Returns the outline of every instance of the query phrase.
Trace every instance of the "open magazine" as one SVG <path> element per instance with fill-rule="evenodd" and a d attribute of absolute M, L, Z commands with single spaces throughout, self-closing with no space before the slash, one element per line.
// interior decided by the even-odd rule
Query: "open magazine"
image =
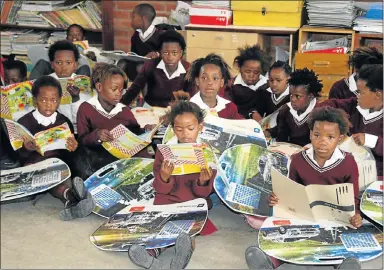
<path fill-rule="evenodd" d="M 3 118 L 17 120 L 24 115 L 34 109 L 32 95 L 32 87 L 34 80 L 30 80 L 32 81 L 27 81 L 19 83 L 1 87 L 1 117 Z"/>
<path fill-rule="evenodd" d="M 39 132 L 33 135 L 22 125 L 12 120 L 4 119 L 8 131 L 8 135 L 12 146 L 14 150 L 20 149 L 23 146 L 24 140 L 34 141 L 38 147 L 38 152 L 43 156 L 46 151 L 58 149 L 66 149 L 66 144 L 67 138 L 71 137 L 72 135 L 71 131 L 67 123 Z"/>
<path fill-rule="evenodd" d="M 143 128 L 147 125 L 151 125 L 155 124 L 155 125 L 159 123 L 159 118 L 155 113 L 152 108 L 136 107 L 134 108 L 132 108 L 131 111 L 139 124 L 141 128 Z"/>
<path fill-rule="evenodd" d="M 263 130 L 269 129 L 273 128 L 277 126 L 277 118 L 279 111 L 279 109 L 271 114 L 265 117 L 261 120 L 261 126 Z"/>
<path fill-rule="evenodd" d="M 215 157 L 211 148 L 207 144 L 203 143 L 185 143 L 181 144 L 162 144 L 156 145 L 164 158 L 164 160 L 168 160 L 172 161 L 175 165 L 174 172 L 173 170 L 172 175 L 182 175 L 195 173 L 199 173 L 201 170 L 201 168 L 206 168 L 210 167 L 216 169 L 216 164 Z"/>
<path fill-rule="evenodd" d="M 123 59 L 133 62 L 143 62 L 149 60 L 150 60 L 150 58 L 142 56 L 139 55 L 133 52 L 129 52 L 127 53 L 123 51 L 117 50 L 115 51 L 103 51 L 100 55 L 116 61 Z"/>
<path fill-rule="evenodd" d="M 91 82 L 90 77 L 83 75 L 77 75 L 72 78 L 60 78 L 58 79 L 62 87 L 63 93 L 60 103 L 61 104 L 71 104 L 72 102 L 72 97 L 70 93 L 68 92 L 67 88 L 73 86 L 77 86 L 80 90 L 80 95 L 83 94 L 89 95 L 89 97 L 93 97 L 93 92 L 91 88 Z"/>
<path fill-rule="evenodd" d="M 352 227 L 349 221 L 351 217 L 355 215 L 354 189 L 352 183 L 348 183 L 331 185 L 312 185 L 304 186 L 294 181 L 283 175 L 272 167 L 272 183 L 273 191 L 279 200 L 279 202 L 273 209 L 273 214 L 275 217 L 288 218 L 297 218 L 305 220 L 318 222 L 324 220 Z"/>
<path fill-rule="evenodd" d="M 154 135 L 157 131 L 161 124 L 162 123 L 158 123 L 153 130 L 147 132 L 140 135 L 137 135 L 133 133 L 127 128 L 124 125 L 120 124 L 110 131 L 115 139 L 110 142 L 103 142 L 102 146 L 114 156 L 117 158 L 121 159 L 125 158 L 129 158 L 133 156 L 142 150 L 150 144 Z"/>

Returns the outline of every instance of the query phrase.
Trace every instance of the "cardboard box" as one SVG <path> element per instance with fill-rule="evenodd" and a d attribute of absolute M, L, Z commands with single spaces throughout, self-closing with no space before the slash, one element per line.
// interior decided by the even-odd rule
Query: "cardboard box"
<path fill-rule="evenodd" d="M 192 7 L 190 10 L 190 23 L 192 24 L 209 25 L 215 25 L 226 26 L 232 24 L 232 11 L 230 10 L 224 9 L 204 8 Z"/>

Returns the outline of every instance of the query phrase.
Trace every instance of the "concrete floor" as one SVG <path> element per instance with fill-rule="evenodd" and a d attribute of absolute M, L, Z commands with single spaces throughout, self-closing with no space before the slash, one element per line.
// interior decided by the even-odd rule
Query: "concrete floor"
<path fill-rule="evenodd" d="M 103 223 L 104 219 L 93 214 L 89 217 L 68 222 L 63 222 L 58 218 L 58 213 L 62 206 L 60 202 L 49 195 L 39 195 L 37 202 L 33 205 L 32 201 L 28 202 L 1 205 L 1 269 L 19 268 L 38 269 L 55 269 L 59 268 L 72 269 L 136 269 L 137 267 L 130 262 L 126 252 L 107 252 L 99 250 L 90 243 L 89 236 Z M 257 243 L 257 232 L 245 224 L 241 216 L 233 213 L 221 204 L 210 212 L 210 218 L 220 230 L 210 236 L 196 237 L 196 249 L 187 268 L 192 269 L 246 269 L 247 267 L 244 257 L 244 252 L 247 247 Z M 364 269 L 383 269 L 383 257 L 362 264 Z"/>

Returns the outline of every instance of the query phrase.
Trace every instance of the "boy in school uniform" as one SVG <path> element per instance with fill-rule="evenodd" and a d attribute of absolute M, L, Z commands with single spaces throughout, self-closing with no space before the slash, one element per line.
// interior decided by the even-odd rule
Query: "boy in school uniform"
<path fill-rule="evenodd" d="M 185 79 L 186 73 L 190 65 L 187 61 L 183 60 L 182 58 L 186 45 L 184 38 L 181 34 L 174 30 L 169 30 L 162 33 L 159 38 L 160 57 L 146 61 L 140 71 L 138 75 L 130 87 L 124 95 L 122 99 L 123 104 L 128 105 L 135 99 L 142 89 L 147 85 L 147 92 L 143 100 L 151 106 L 163 107 L 167 107 L 173 99 L 173 92 L 180 90 L 184 90 L 192 94 L 192 87 Z"/>
<path fill-rule="evenodd" d="M 27 67 L 25 63 L 21 61 L 17 60 L 7 60 L 3 62 L 4 68 L 4 80 L 5 86 L 17 83 L 23 82 L 27 80 Z"/>
<path fill-rule="evenodd" d="M 346 99 L 352 97 L 356 97 L 358 93 L 358 90 L 356 82 L 358 75 L 359 71 L 363 65 L 378 64 L 383 64 L 383 57 L 382 53 L 377 50 L 377 48 L 371 47 L 361 47 L 355 50 L 351 58 L 350 63 L 352 65 L 354 72 L 350 77 L 342 79 L 334 83 L 329 93 L 329 99 L 333 98 L 342 99 Z"/>
<path fill-rule="evenodd" d="M 357 81 L 358 92 L 358 96 L 347 99 L 331 99 L 319 104 L 319 106 L 329 106 L 344 109 L 350 116 L 350 120 L 353 126 L 349 129 L 349 133 L 357 144 L 371 149 L 376 162 L 378 176 L 382 178 L 383 174 L 383 66 L 378 64 L 374 65 L 363 66 L 359 73 Z"/>
<path fill-rule="evenodd" d="M 154 25 L 152 23 L 156 16 L 156 12 L 152 5 L 146 3 L 140 4 L 135 7 L 131 15 L 131 26 L 135 31 L 131 38 L 131 52 L 135 53 L 139 55 L 151 58 L 155 58 L 159 57 L 158 49 L 159 45 L 159 40 L 160 30 Z M 122 59 L 117 64 L 128 76 L 129 80 L 134 81 L 138 73 L 138 69 L 142 66 L 136 63 L 132 62 Z"/>

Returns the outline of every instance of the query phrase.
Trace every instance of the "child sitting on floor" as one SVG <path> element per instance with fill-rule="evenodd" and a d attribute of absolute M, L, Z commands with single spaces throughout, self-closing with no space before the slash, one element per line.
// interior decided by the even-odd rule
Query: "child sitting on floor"
<path fill-rule="evenodd" d="M 7 60 L 3 62 L 4 68 L 4 80 L 5 86 L 12 84 L 23 82 L 27 80 L 27 67 L 25 63 L 21 61 L 17 60 Z"/>
<path fill-rule="evenodd" d="M 329 95 L 329 99 L 333 98 L 342 99 L 346 99 L 352 97 L 356 97 L 358 93 L 358 89 L 356 83 L 358 76 L 359 71 L 363 65 L 378 64 L 383 64 L 383 57 L 382 53 L 377 50 L 377 48 L 371 47 L 361 47 L 356 49 L 351 57 L 350 61 L 350 65 L 352 65 L 354 72 L 349 78 L 344 78 L 334 83 L 330 90 Z"/>
<path fill-rule="evenodd" d="M 18 122 L 28 129 L 33 135 L 39 132 L 62 124 L 67 123 L 73 134 L 73 127 L 69 119 L 57 111 L 62 93 L 62 89 L 60 83 L 54 78 L 50 76 L 43 76 L 35 81 L 32 88 L 32 94 L 36 110 L 33 111 L 20 118 Z M 71 180 L 68 180 L 49 190 L 51 195 L 61 200 L 65 205 L 65 209 L 60 212 L 60 218 L 63 220 L 70 220 L 76 218 L 84 217 L 90 214 L 94 208 L 95 204 L 90 193 L 86 191 L 82 178 L 75 177 Z M 53 157 L 61 159 L 71 167 L 73 156 L 74 155 L 70 153 L 75 151 L 78 145 L 76 140 L 73 136 L 67 139 L 66 150 L 56 150 L 46 151 L 43 156 L 37 152 L 37 147 L 34 141 L 24 141 L 24 145 L 19 151 L 22 166 L 24 166 L 42 161 Z"/>
<path fill-rule="evenodd" d="M 170 204 L 183 202 L 199 198 L 207 198 L 213 190 L 213 182 L 216 174 L 215 170 L 202 168 L 200 173 L 184 175 L 171 175 L 175 166 L 173 162 L 169 160 L 165 160 L 160 151 L 157 150 L 154 165 L 154 173 L 155 177 L 153 185 L 156 192 L 154 204 Z M 204 111 L 195 104 L 187 101 L 181 101 L 173 105 L 169 116 L 169 120 L 177 139 L 174 143 L 196 143 L 198 140 L 198 136 L 203 127 L 203 121 L 205 116 Z M 169 269 L 184 269 L 188 263 L 193 251 L 194 241 L 192 241 L 188 235 L 181 235 L 182 239 L 176 242 L 174 257 L 170 264 L 161 254 L 156 258 L 148 254 L 144 247 L 136 245 L 132 246 L 129 251 L 129 256 L 136 265 L 146 268 Z M 206 223 L 201 234 L 208 234 L 210 223 Z M 184 246 L 177 243 L 182 241 L 185 242 Z"/>
<path fill-rule="evenodd" d="M 184 90 L 192 94 L 192 88 L 185 79 L 185 76 L 190 64 L 182 59 L 182 57 L 186 47 L 185 41 L 182 35 L 174 30 L 169 30 L 162 33 L 159 38 L 160 57 L 146 61 L 132 84 L 125 94 L 122 99 L 122 103 L 128 105 L 137 97 L 140 92 L 147 84 L 147 92 L 144 96 L 144 101 L 151 106 L 163 107 L 167 107 L 172 100 L 174 91 Z"/>
<path fill-rule="evenodd" d="M 310 131 L 306 122 L 310 113 L 315 107 L 317 102 L 316 98 L 319 97 L 323 86 L 314 72 L 305 68 L 303 69 L 298 69 L 290 75 L 292 76 L 288 81 L 290 88 L 290 102 L 284 105 L 279 109 L 279 113 L 277 119 L 277 141 L 286 142 L 303 146 L 310 142 L 309 135 Z"/>
<path fill-rule="evenodd" d="M 319 106 L 330 106 L 342 109 L 346 111 L 350 116 L 350 120 L 353 126 L 349 129 L 349 133 L 357 144 L 371 149 L 376 162 L 377 173 L 379 177 L 383 176 L 383 65 L 369 65 L 367 66 L 363 66 L 359 73 L 357 82 L 358 92 L 358 96 L 347 99 L 331 99 L 319 104 Z"/>
<path fill-rule="evenodd" d="M 357 164 L 352 155 L 342 151 L 337 147 L 343 140 L 351 124 L 348 119 L 348 115 L 343 110 L 326 107 L 324 108 L 317 108 L 313 110 L 308 119 L 308 124 L 310 131 L 310 138 L 312 146 L 308 149 L 296 154 L 292 155 L 289 170 L 289 178 L 294 181 L 305 186 L 310 184 L 327 185 L 346 183 L 352 183 L 354 188 L 355 206 L 355 215 L 351 217 L 350 222 L 354 227 L 359 228 L 362 224 L 362 220 L 359 209 L 359 187 L 358 178 L 359 176 Z M 258 248 L 253 246 L 248 248 L 246 252 L 246 259 L 248 266 L 252 269 L 274 269 L 280 262 L 273 263 L 271 259 L 262 251 Z M 360 269 L 360 265 L 359 261 L 353 258 L 349 258 L 342 267 L 345 269 L 352 269 L 343 267 L 347 266 L 356 269 Z M 270 206 L 275 206 L 279 201 L 275 194 L 272 192 L 269 199 Z M 291 267 L 287 264 L 283 264 L 276 269 L 287 269 Z M 297 269 L 301 268 L 298 265 Z"/>
<path fill-rule="evenodd" d="M 247 46 L 238 49 L 239 55 L 234 60 L 234 64 L 238 66 L 241 72 L 227 84 L 230 85 L 226 88 L 224 96 L 234 102 L 240 111 L 238 112 L 246 118 L 248 118 L 252 108 L 258 103 L 257 92 L 262 89 L 266 89 L 268 86 L 266 77 L 262 75 L 268 70 L 270 63 L 270 57 L 261 49 L 259 45 L 252 46 Z"/>
<path fill-rule="evenodd" d="M 244 117 L 238 113 L 237 106 L 232 102 L 219 96 L 218 94 L 221 88 L 228 84 L 230 77 L 229 66 L 221 57 L 215 54 L 209 54 L 204 58 L 200 58 L 194 61 L 192 64 L 188 74 L 188 80 L 192 82 L 194 79 L 198 92 L 189 100 L 197 105 L 202 109 L 206 110 L 207 113 L 228 119 L 244 119 Z"/>
<path fill-rule="evenodd" d="M 93 71 L 92 80 L 92 88 L 97 90 L 98 94 L 80 105 L 77 116 L 79 141 L 89 153 L 88 158 L 93 171 L 97 170 L 108 164 L 118 160 L 100 145 L 104 142 L 109 142 L 114 139 L 110 131 L 121 123 L 132 132 L 136 134 L 140 134 L 144 132 L 140 127 L 134 116 L 129 108 L 120 102 L 127 78 L 124 72 L 118 67 L 111 64 L 101 63 L 97 63 Z M 146 154 L 147 148 L 137 154 L 138 156 L 151 157 Z M 147 125 L 144 129 L 151 129 Z"/>

